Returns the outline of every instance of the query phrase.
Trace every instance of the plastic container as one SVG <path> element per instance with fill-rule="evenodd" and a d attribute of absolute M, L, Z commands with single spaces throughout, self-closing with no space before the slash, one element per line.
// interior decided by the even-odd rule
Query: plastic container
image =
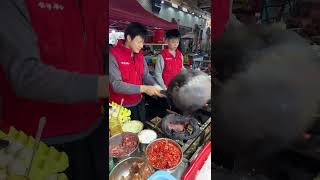
<path fill-rule="evenodd" d="M 203 166 L 208 157 L 211 152 L 211 141 L 209 141 L 201 150 L 198 155 L 194 160 L 189 167 L 185 172 L 182 177 L 182 180 L 194 180 L 196 177 L 198 172 Z"/>
<path fill-rule="evenodd" d="M 176 178 L 172 176 L 169 172 L 161 170 L 159 170 L 157 171 L 148 178 L 147 180 L 177 180 Z"/>

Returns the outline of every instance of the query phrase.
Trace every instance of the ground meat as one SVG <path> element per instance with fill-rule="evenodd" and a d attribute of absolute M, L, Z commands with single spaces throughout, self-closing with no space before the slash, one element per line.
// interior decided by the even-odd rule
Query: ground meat
<path fill-rule="evenodd" d="M 122 146 L 128 149 L 131 149 L 136 147 L 138 142 L 137 141 L 137 137 L 130 134 L 125 134 L 123 137 L 122 142 Z"/>
<path fill-rule="evenodd" d="M 125 156 L 130 153 L 137 147 L 138 143 L 138 139 L 135 135 L 131 134 L 124 134 L 120 143 L 121 144 L 113 145 L 109 145 L 109 152 L 112 156 L 117 157 L 121 157 Z"/>
<path fill-rule="evenodd" d="M 111 145 L 109 148 L 109 152 L 113 155 L 111 156 L 120 157 L 126 155 L 126 151 L 125 150 L 122 146 L 118 145 Z"/>

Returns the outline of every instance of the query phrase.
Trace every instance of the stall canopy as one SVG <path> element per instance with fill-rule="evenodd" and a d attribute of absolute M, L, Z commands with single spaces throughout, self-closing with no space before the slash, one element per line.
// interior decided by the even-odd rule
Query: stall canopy
<path fill-rule="evenodd" d="M 138 22 L 145 25 L 146 26 L 150 29 L 162 29 L 164 30 L 173 29 L 177 28 L 177 24 L 169 22 L 154 15 L 143 8 L 140 3 L 135 0 L 110 0 L 109 3 L 109 24 L 111 27 L 113 26 L 121 28 L 130 22 Z"/>

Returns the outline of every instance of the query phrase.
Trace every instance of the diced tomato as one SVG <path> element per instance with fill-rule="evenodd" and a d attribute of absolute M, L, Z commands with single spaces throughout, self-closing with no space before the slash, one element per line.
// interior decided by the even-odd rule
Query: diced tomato
<path fill-rule="evenodd" d="M 147 154 L 149 162 L 153 164 L 156 167 L 160 169 L 169 169 L 177 165 L 179 162 L 181 158 L 181 154 L 179 148 L 174 144 L 169 141 L 164 140 L 160 140 L 152 144 L 148 150 Z"/>

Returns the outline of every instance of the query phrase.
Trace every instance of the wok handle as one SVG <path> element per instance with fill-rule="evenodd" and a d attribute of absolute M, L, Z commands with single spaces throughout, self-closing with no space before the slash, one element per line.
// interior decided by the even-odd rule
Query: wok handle
<path fill-rule="evenodd" d="M 167 91 L 165 90 L 161 90 L 160 93 L 164 95 L 167 95 Z"/>
<path fill-rule="evenodd" d="M 168 112 L 168 113 L 177 115 L 182 116 L 182 115 L 176 112 L 172 111 L 168 109 L 165 110 Z"/>

